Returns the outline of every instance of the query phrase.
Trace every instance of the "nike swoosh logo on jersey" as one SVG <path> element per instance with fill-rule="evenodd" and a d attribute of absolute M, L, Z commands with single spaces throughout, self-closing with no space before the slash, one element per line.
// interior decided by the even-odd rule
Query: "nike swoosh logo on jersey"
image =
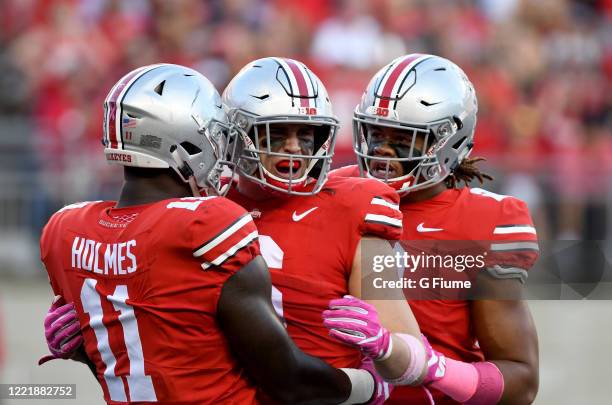
<path fill-rule="evenodd" d="M 309 214 L 318 208 L 319 207 L 314 207 L 298 215 L 296 211 L 294 211 L 292 217 L 293 221 L 297 222 L 300 221 Z"/>
<path fill-rule="evenodd" d="M 419 224 L 416 229 L 418 233 L 419 232 L 423 233 L 426 232 L 435 232 L 444 230 L 441 228 L 430 228 L 424 227 L 424 223 L 423 222 Z"/>

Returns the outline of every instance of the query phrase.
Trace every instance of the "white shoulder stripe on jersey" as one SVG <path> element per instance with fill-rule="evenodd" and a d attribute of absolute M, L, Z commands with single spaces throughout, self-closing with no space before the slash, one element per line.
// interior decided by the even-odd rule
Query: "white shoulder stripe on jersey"
<path fill-rule="evenodd" d="M 103 200 L 99 200 L 95 201 L 87 201 L 76 203 L 72 203 L 74 204 L 67 205 L 57 211 L 58 212 L 62 212 L 68 210 L 77 209 L 82 208 L 90 204 L 98 203 L 102 201 Z"/>
<path fill-rule="evenodd" d="M 384 215 L 374 214 L 368 213 L 365 218 L 366 223 L 367 222 L 378 223 L 386 224 L 392 226 L 401 228 L 402 226 L 402 222 L 401 220 L 390 217 Z"/>
<path fill-rule="evenodd" d="M 525 250 L 530 250 L 539 251 L 539 246 L 537 242 L 511 242 L 507 243 L 491 243 L 491 251 L 504 251 Z"/>
<path fill-rule="evenodd" d="M 494 193 L 484 189 L 475 187 L 476 188 L 469 188 L 470 193 L 473 194 L 492 198 L 499 202 L 500 202 L 510 196 Z"/>
<path fill-rule="evenodd" d="M 252 221 L 252 217 L 248 214 L 244 214 L 240 219 L 235 222 L 224 231 L 202 246 L 192 253 L 194 257 L 199 257 L 203 255 L 220 244 L 228 238 L 234 233 L 248 223 Z"/>
<path fill-rule="evenodd" d="M 505 234 L 528 233 L 536 235 L 536 230 L 533 226 L 527 225 L 507 225 L 505 226 L 499 226 L 495 228 L 493 234 L 499 234 L 497 235 Z"/>
<path fill-rule="evenodd" d="M 375 197 L 371 200 L 371 204 L 384 206 L 395 210 L 399 211 L 399 206 L 400 205 L 391 203 L 380 197 Z"/>
<path fill-rule="evenodd" d="M 255 230 L 248 235 L 235 245 L 219 256 L 211 262 L 202 263 L 201 267 L 205 270 L 212 266 L 219 266 L 227 260 L 235 255 L 238 251 L 246 246 L 250 243 L 254 241 L 258 236 L 258 232 Z"/>

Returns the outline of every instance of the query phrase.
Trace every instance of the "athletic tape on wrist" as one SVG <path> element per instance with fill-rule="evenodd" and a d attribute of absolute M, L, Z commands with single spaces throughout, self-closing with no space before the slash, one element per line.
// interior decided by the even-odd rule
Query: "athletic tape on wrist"
<path fill-rule="evenodd" d="M 504 380 L 501 372 L 496 365 L 490 362 L 480 362 L 472 364 L 477 370 L 479 378 L 476 392 L 465 403 L 465 405 L 486 405 L 497 404 L 503 395 L 504 387 Z"/>
<path fill-rule="evenodd" d="M 386 382 L 395 385 L 410 385 L 417 381 L 421 375 L 425 367 L 427 362 L 425 349 L 420 339 L 408 334 L 394 333 L 394 335 L 401 339 L 408 347 L 410 354 L 410 361 L 408 367 L 400 377 L 393 379 L 385 379 Z"/>
<path fill-rule="evenodd" d="M 340 404 L 341 405 L 357 404 L 364 403 L 370 400 L 373 396 L 375 388 L 375 384 L 373 376 L 367 370 L 347 368 L 340 368 L 350 379 L 352 386 L 349 398 Z"/>
<path fill-rule="evenodd" d="M 477 370 L 473 364 L 455 360 L 446 356 L 445 365 L 445 370 L 444 375 L 441 379 L 431 382 L 430 386 L 444 393 L 459 403 L 463 403 L 473 397 L 477 390 L 479 378 Z"/>

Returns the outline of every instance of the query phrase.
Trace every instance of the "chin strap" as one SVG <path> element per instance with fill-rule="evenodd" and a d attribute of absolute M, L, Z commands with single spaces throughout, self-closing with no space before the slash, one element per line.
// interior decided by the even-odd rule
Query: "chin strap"
<path fill-rule="evenodd" d="M 173 145 L 170 150 L 171 151 L 171 155 L 176 164 L 176 169 L 184 180 L 189 184 L 191 190 L 194 197 L 198 197 L 202 196 L 202 192 L 198 186 L 194 176 L 193 170 L 191 168 L 183 159 L 178 151 L 177 145 Z M 207 196 L 210 193 L 206 192 Z"/>
<path fill-rule="evenodd" d="M 207 196 L 211 194 L 207 191 L 200 190 L 197 185 L 194 177 L 190 176 L 188 179 L 188 182 L 191 190 L 194 197 L 200 197 L 204 194 Z"/>

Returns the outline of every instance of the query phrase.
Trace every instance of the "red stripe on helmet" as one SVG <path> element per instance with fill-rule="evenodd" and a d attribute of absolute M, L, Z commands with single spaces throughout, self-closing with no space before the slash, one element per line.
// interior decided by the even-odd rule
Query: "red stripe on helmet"
<path fill-rule="evenodd" d="M 116 112 L 117 110 L 117 100 L 122 91 L 132 79 L 146 67 L 137 69 L 124 76 L 115 86 L 107 98 L 107 116 L 108 140 L 107 147 L 117 149 L 119 144 L 121 135 L 122 134 L 116 135 L 117 121 Z"/>
<path fill-rule="evenodd" d="M 298 85 L 298 89 L 300 98 L 301 107 L 309 107 L 309 99 L 304 97 L 309 97 L 307 84 L 304 75 L 297 64 L 297 63 L 292 60 L 288 59 L 284 59 L 285 63 L 289 66 L 295 78 Z"/>
<path fill-rule="evenodd" d="M 394 67 L 388 78 L 380 95 L 381 99 L 378 107 L 388 108 L 392 90 L 398 80 L 400 75 L 405 68 L 407 66 L 416 60 L 423 55 L 421 54 L 414 54 L 409 56 L 404 59 Z"/>

